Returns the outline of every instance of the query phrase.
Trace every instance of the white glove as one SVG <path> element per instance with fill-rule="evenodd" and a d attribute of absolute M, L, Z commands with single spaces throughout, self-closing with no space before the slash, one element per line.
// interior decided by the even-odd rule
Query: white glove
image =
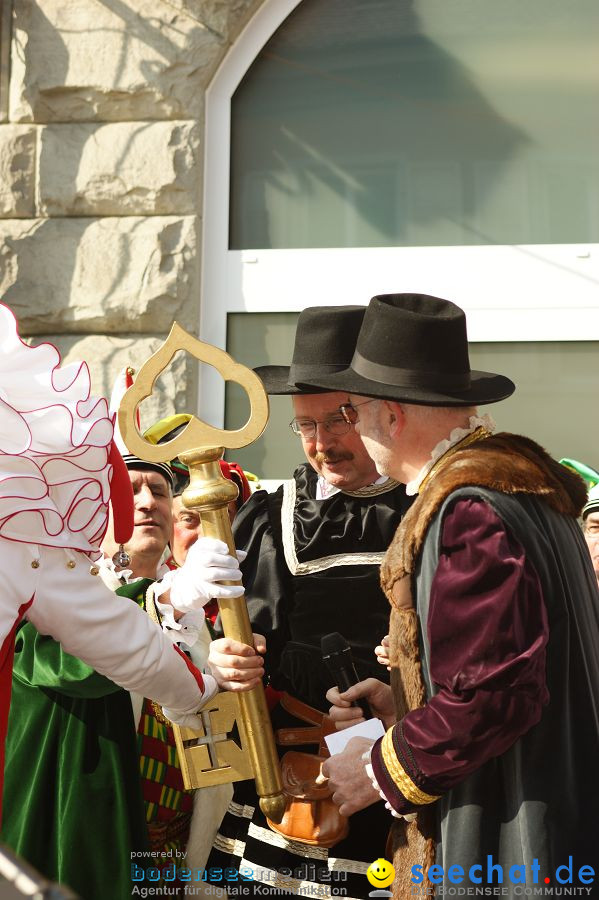
<path fill-rule="evenodd" d="M 245 552 L 237 550 L 237 560 L 230 555 L 227 545 L 222 541 L 213 538 L 201 537 L 189 549 L 184 565 L 170 575 L 170 601 L 173 607 L 184 612 L 202 607 L 212 599 L 226 599 L 242 596 L 244 592 L 243 585 L 222 585 L 220 581 L 241 581 L 241 572 L 238 565 L 246 556 Z"/>
<path fill-rule="evenodd" d="M 165 717 L 173 724 L 183 727 L 187 727 L 195 731 L 203 731 L 204 729 L 203 723 L 200 715 L 188 713 L 186 714 L 165 708 L 163 708 L 162 711 Z"/>

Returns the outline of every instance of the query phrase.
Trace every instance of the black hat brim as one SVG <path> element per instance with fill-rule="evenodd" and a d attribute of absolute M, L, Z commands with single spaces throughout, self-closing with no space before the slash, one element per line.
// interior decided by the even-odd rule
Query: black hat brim
<path fill-rule="evenodd" d="M 258 375 L 262 382 L 266 391 L 270 395 L 294 395 L 312 393 L 325 393 L 329 389 L 311 386 L 306 388 L 289 384 L 290 370 L 290 366 L 270 366 L 261 366 L 254 368 L 254 372 Z"/>
<path fill-rule="evenodd" d="M 436 390 L 428 388 L 406 387 L 374 381 L 356 373 L 351 367 L 337 373 L 314 378 L 315 384 L 308 382 L 301 383 L 305 393 L 318 387 L 330 391 L 351 393 L 381 399 L 385 399 L 425 406 L 472 406 L 489 404 L 506 399 L 515 391 L 515 384 L 507 377 L 492 373 L 480 371 L 470 371 L 470 387 L 466 391 Z"/>

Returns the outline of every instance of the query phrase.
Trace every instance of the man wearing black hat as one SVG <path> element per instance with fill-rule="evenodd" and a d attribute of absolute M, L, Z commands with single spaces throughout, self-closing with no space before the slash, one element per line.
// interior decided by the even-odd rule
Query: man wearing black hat
<path fill-rule="evenodd" d="M 323 664 L 320 646 L 322 635 L 340 631 L 349 642 L 361 678 L 377 670 L 373 650 L 387 630 L 388 604 L 379 586 L 379 562 L 408 504 L 403 485 L 379 475 L 354 428 L 339 414 L 339 405 L 347 395 L 300 387 L 309 374 L 331 374 L 348 366 L 364 313 L 365 307 L 311 307 L 299 314 L 292 366 L 270 366 L 256 369 L 269 393 L 291 396 L 295 414 L 290 426 L 301 441 L 307 459 L 274 495 L 259 490 L 243 506 L 234 523 L 235 544 L 248 552 L 241 566 L 253 630 L 267 635 L 266 672 L 270 680 L 273 717 L 281 748 L 316 754 L 325 730 L 326 691 L 333 684 Z M 372 860 L 384 854 L 388 825 L 381 810 L 369 810 L 352 820 L 347 837 L 347 823 L 340 819 L 336 841 L 319 840 L 318 801 L 313 804 L 315 822 L 310 844 L 297 842 L 302 835 L 292 829 L 274 835 L 260 811 L 252 782 L 237 784 L 233 803 L 221 827 L 206 868 L 251 869 L 259 895 L 305 893 L 306 884 L 321 891 L 333 885 L 346 897 L 361 897 L 366 882 L 365 873 Z M 244 896 L 253 887 L 244 883 Z"/>
<path fill-rule="evenodd" d="M 359 710 L 349 710 L 347 701 L 363 694 L 386 720 L 389 730 L 374 746 L 358 738 L 323 767 L 341 811 L 350 814 L 383 796 L 395 819 L 395 897 L 405 898 L 429 878 L 447 891 L 458 883 L 467 892 L 489 884 L 592 884 L 597 874 L 596 838 L 582 811 L 599 805 L 599 595 L 577 519 L 587 496 L 583 482 L 529 439 L 505 433 L 494 435 L 489 417 L 478 418 L 475 406 L 507 398 L 515 388 L 505 377 L 470 370 L 464 312 L 450 302 L 425 295 L 401 294 L 375 297 L 368 308 L 350 367 L 344 372 L 315 379 L 316 384 L 347 393 L 340 409 L 347 421 L 355 424 L 379 470 L 405 481 L 416 500 L 400 526 L 381 569 L 382 583 L 391 603 L 390 664 L 396 675 L 393 691 L 373 679 L 349 690 L 342 701 L 333 690 L 334 716 L 341 725 L 354 721 Z"/>

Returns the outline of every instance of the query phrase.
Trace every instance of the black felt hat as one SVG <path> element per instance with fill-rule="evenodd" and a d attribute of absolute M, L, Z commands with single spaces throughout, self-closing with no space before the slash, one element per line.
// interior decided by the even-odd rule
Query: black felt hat
<path fill-rule="evenodd" d="M 325 392 L 330 389 L 323 387 L 311 387 L 307 389 L 300 385 L 307 379 L 316 379 L 339 372 L 347 368 L 351 362 L 358 335 L 365 314 L 366 306 L 330 306 L 308 307 L 300 313 L 297 323 L 293 358 L 290 366 L 260 366 L 254 370 L 261 379 L 268 394 L 276 395 Z"/>
<path fill-rule="evenodd" d="M 304 384 L 305 392 L 311 386 L 422 405 L 439 406 L 468 406 L 495 402 L 510 396 L 515 389 L 514 383 L 504 376 L 470 369 L 465 312 L 450 301 L 427 295 L 406 293 L 381 295 L 373 298 L 366 311 L 350 366 L 337 374 L 310 376 Z"/>

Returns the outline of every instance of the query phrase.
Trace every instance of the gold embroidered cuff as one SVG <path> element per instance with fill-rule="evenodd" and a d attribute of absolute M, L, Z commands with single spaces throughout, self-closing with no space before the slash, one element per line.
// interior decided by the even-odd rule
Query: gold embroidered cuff
<path fill-rule="evenodd" d="M 393 729 L 389 729 L 382 740 L 381 749 L 383 760 L 388 773 L 404 797 L 410 802 L 416 805 L 424 805 L 429 804 L 439 799 L 439 796 L 430 795 L 420 790 L 408 775 L 398 760 L 393 744 L 393 739 L 392 735 Z"/>

